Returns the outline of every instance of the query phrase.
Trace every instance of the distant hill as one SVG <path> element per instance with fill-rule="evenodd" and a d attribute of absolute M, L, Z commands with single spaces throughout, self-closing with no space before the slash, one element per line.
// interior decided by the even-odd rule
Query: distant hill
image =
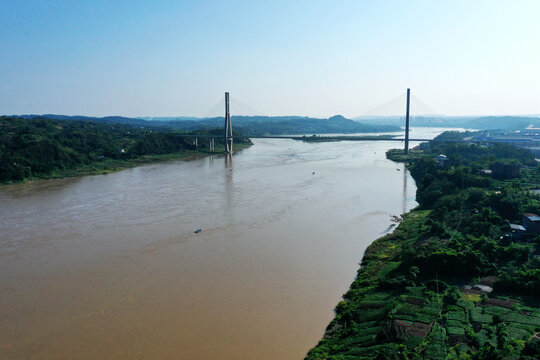
<path fill-rule="evenodd" d="M 132 118 L 119 116 L 95 117 L 84 116 L 80 115 L 65 115 L 49 114 L 37 115 L 31 114 L 33 115 L 14 115 L 14 116 L 27 119 L 38 118 L 46 118 L 54 120 L 63 120 L 84 121 L 88 121 L 106 123 L 110 123 L 130 125 L 137 125 L 144 126 L 148 124 L 148 121 L 136 118 Z"/>
<path fill-rule="evenodd" d="M 205 118 L 194 117 L 184 116 L 179 116 L 175 117 L 137 117 L 137 119 L 140 119 L 150 121 L 178 121 L 191 120 L 195 121 L 202 120 Z"/>
<path fill-rule="evenodd" d="M 476 129 L 494 130 L 498 129 L 505 130 L 517 130 L 524 129 L 531 125 L 534 127 L 538 127 L 540 124 L 540 118 L 530 117 L 506 116 L 489 116 L 487 117 L 483 117 L 465 122 L 464 127 Z"/>
<path fill-rule="evenodd" d="M 433 116 L 412 116 L 410 119 L 410 126 L 438 127 L 457 127 L 484 130 L 517 130 L 524 129 L 531 125 L 534 127 L 540 127 L 540 117 L 524 116 Z M 403 116 L 382 116 L 378 117 L 357 117 L 353 120 L 372 125 L 379 124 L 397 125 L 404 126 L 405 121 Z"/>
<path fill-rule="evenodd" d="M 369 132 L 380 132 L 401 131 L 400 126 L 389 124 L 366 124 L 348 119 L 339 114 L 327 119 L 323 119 L 297 116 L 281 116 L 277 117 L 263 116 L 232 116 L 232 123 L 233 129 L 238 130 L 248 136 L 296 134 L 352 133 Z M 130 118 L 118 116 L 100 117 L 72 116 L 48 114 L 40 116 L 56 120 L 91 121 L 105 123 L 115 123 L 143 127 L 156 127 L 186 131 L 205 130 L 223 127 L 225 120 L 221 117 L 199 119 L 186 117 L 154 118 L 147 120 L 140 118 Z M 39 117 L 38 115 L 22 115 L 23 118 L 32 118 Z M 182 119 L 180 120 L 162 120 L 164 119 Z"/>
<path fill-rule="evenodd" d="M 326 119 L 297 116 L 232 116 L 232 127 L 249 136 L 296 134 L 358 133 L 363 132 L 368 133 L 398 131 L 404 126 L 405 121 L 403 116 L 371 116 L 357 117 L 352 120 L 340 115 L 336 115 Z M 134 118 L 118 116 L 92 117 L 77 115 L 72 116 L 51 114 L 44 115 L 21 115 L 22 118 L 46 117 L 51 119 L 64 120 L 91 121 L 105 123 L 112 123 L 144 127 L 155 127 L 185 131 L 205 130 L 223 127 L 224 117 L 205 118 L 189 117 L 142 117 Z M 540 117 L 526 116 L 450 116 L 439 115 L 435 116 L 412 116 L 410 120 L 411 126 L 436 127 L 457 127 L 482 130 L 520 130 L 531 126 L 536 128 L 540 126 Z"/>

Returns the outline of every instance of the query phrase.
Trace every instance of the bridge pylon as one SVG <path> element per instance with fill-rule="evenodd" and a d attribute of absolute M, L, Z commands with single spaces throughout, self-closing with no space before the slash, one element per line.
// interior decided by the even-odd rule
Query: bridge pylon
<path fill-rule="evenodd" d="M 405 134 L 405 138 L 404 153 L 406 156 L 409 152 L 409 120 L 410 100 L 410 88 L 407 89 L 407 94 L 406 113 L 406 119 Z"/>
<path fill-rule="evenodd" d="M 225 92 L 225 128 L 224 126 L 225 134 L 225 146 L 227 154 L 232 154 L 233 152 L 233 135 L 230 115 L 230 111 L 229 92 Z"/>

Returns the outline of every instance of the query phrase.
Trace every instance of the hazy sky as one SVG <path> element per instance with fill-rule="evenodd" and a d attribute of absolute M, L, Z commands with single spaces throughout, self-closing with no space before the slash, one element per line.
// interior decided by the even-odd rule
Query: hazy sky
<path fill-rule="evenodd" d="M 56 113 L 61 114 L 145 116 L 208 115 L 225 91 L 262 114 L 325 116 L 340 114 L 350 117 L 361 115 L 411 88 L 413 93 L 436 112 L 454 115 L 473 114 L 540 114 L 540 0 L 394 1 L 146 1 L 74 0 L 58 1 L 0 0 L 0 114 Z"/>

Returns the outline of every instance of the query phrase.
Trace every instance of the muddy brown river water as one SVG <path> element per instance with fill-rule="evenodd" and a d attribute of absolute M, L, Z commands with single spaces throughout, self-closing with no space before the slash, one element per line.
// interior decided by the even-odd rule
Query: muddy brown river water
<path fill-rule="evenodd" d="M 391 215 L 398 215 L 415 206 L 415 186 L 404 166 L 385 160 L 385 150 L 402 144 L 393 142 L 338 142 L 313 144 L 277 139 L 260 139 L 250 148 L 235 154 L 231 160 L 221 156 L 143 166 L 106 175 L 44 181 L 0 187 L 0 359 L 302 359 L 310 348 L 317 344 L 333 314 L 333 309 L 354 278 L 365 248 L 391 225 Z M 430 136 L 441 131 L 431 129 L 419 135 Z"/>

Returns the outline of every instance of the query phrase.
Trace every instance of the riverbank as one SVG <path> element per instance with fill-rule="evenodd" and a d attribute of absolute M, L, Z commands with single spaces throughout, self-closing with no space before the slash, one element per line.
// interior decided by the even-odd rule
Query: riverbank
<path fill-rule="evenodd" d="M 309 352 L 306 358 L 310 360 L 329 359 L 334 359 L 333 355 L 341 354 L 349 357 L 334 357 L 342 359 L 354 358 L 365 359 L 375 358 L 377 352 L 383 348 L 381 341 L 387 325 L 387 315 L 389 311 L 389 305 L 395 296 L 393 280 L 390 274 L 400 266 L 399 256 L 405 248 L 415 243 L 417 234 L 422 222 L 429 213 L 425 211 L 412 211 L 403 215 L 403 220 L 393 232 L 376 240 L 368 246 L 363 256 L 360 269 L 348 292 L 343 296 L 343 300 L 336 306 L 335 311 L 336 316 L 327 327 L 323 338 L 316 347 Z"/>
<path fill-rule="evenodd" d="M 212 152 L 204 149 L 198 150 L 186 150 L 179 152 L 167 154 L 151 155 L 144 155 L 129 159 L 115 159 L 107 158 L 88 164 L 83 165 L 70 169 L 57 169 L 48 174 L 38 175 L 15 181 L 4 182 L 0 182 L 0 186 L 7 185 L 11 185 L 35 181 L 64 178 L 107 174 L 116 172 L 135 167 L 156 163 L 162 163 L 181 160 L 187 161 L 209 156 L 225 156 L 225 151 L 224 146 L 216 145 L 216 150 Z M 235 144 L 234 147 L 237 152 L 249 147 L 253 144 L 246 143 L 244 144 Z"/>
<path fill-rule="evenodd" d="M 417 199 L 419 206 L 403 216 L 403 221 L 394 232 L 375 241 L 366 249 L 360 268 L 349 290 L 335 309 L 335 317 L 328 326 L 322 340 L 307 355 L 307 360 L 338 359 L 480 359 L 504 358 L 513 359 L 535 359 L 540 355 L 539 342 L 535 334 L 540 330 L 540 306 L 537 296 L 540 291 L 540 273 L 537 248 L 540 238 L 530 231 L 515 238 L 507 222 L 518 222 L 523 212 L 540 208 L 538 196 L 520 190 L 521 182 L 540 179 L 539 168 L 530 169 L 513 181 L 496 180 L 476 169 L 488 168 L 493 161 L 511 160 L 528 163 L 533 159 L 532 154 L 508 146 L 478 147 L 471 145 L 441 145 L 430 153 L 417 152 L 408 157 L 401 156 L 397 150 L 387 152 L 387 158 L 411 163 L 410 171 L 418 186 Z M 443 168 L 434 163 L 436 153 L 447 153 L 451 165 Z"/>
<path fill-rule="evenodd" d="M 136 127 L 122 124 L 114 124 L 69 120 L 57 120 L 41 117 L 28 119 L 14 116 L 0 116 L 0 180 L 0 184 L 6 184 L 36 180 L 108 173 L 148 163 L 188 158 L 198 154 L 203 155 L 224 153 L 225 140 L 222 129 L 208 129 L 185 133 L 174 132 L 169 129 Z M 252 143 L 249 139 L 238 139 L 234 146 L 239 149 Z M 214 138 L 213 146 L 211 151 L 210 138 Z M 197 136 L 201 136 L 197 145 L 196 141 Z"/>

